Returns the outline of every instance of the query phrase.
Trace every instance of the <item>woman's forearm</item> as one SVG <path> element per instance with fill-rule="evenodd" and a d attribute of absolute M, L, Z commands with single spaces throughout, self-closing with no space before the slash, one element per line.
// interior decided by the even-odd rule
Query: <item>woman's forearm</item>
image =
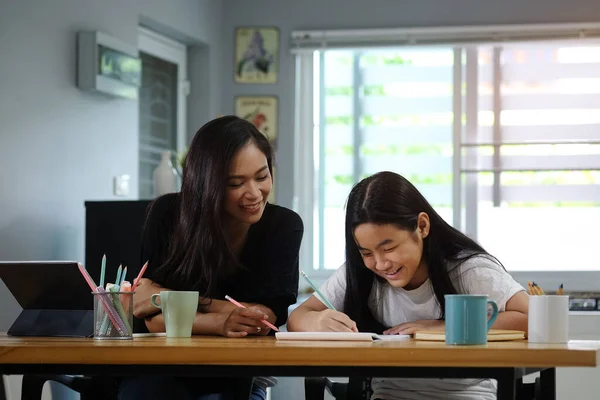
<path fill-rule="evenodd" d="M 222 313 L 196 313 L 196 315 L 192 329 L 192 334 L 197 335 L 223 335 L 224 323 L 227 318 L 228 314 Z M 165 332 L 166 328 L 165 327 L 164 318 L 162 314 L 158 314 L 151 318 L 146 320 L 146 326 L 150 332 Z"/>
<path fill-rule="evenodd" d="M 201 299 L 201 304 L 206 304 L 208 305 L 202 308 L 202 312 L 207 313 L 221 313 L 230 314 L 237 306 L 232 303 L 228 301 L 211 299 L 209 305 L 207 299 Z M 268 307 L 261 304 L 253 303 L 249 303 L 241 302 L 245 307 L 250 308 L 257 308 L 268 316 L 268 321 L 274 323 L 277 318 L 273 311 Z"/>
<path fill-rule="evenodd" d="M 201 311 L 207 313 L 225 313 L 230 314 L 237 306 L 230 302 L 225 300 L 220 300 L 205 298 L 200 298 Z"/>
<path fill-rule="evenodd" d="M 172 289 L 165 288 L 154 282 L 148 279 L 142 279 L 139 284 L 134 295 L 134 304 L 133 311 L 136 318 L 143 318 L 155 314 L 160 311 L 150 303 L 150 299 L 153 294 L 157 294 L 163 291 L 167 291 Z M 199 302 L 199 311 L 206 314 L 213 313 L 223 313 L 228 314 L 232 312 L 237 306 L 230 302 L 225 300 L 219 300 L 200 297 Z M 269 316 L 269 321 L 275 322 L 275 316 L 272 311 L 268 308 L 259 304 L 242 303 L 247 307 L 256 306 L 258 307 Z"/>
<path fill-rule="evenodd" d="M 161 291 L 169 290 L 150 280 L 145 278 L 140 280 L 140 282 L 136 289 L 133 300 L 133 312 L 135 317 L 140 318 L 144 318 L 150 315 L 155 314 L 160 311 L 152 305 L 150 299 L 153 294 L 157 294 Z"/>

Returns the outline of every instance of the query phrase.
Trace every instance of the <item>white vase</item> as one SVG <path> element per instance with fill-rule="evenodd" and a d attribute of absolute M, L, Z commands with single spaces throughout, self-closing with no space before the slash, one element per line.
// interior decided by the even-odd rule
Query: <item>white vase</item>
<path fill-rule="evenodd" d="M 169 193 L 177 192 L 179 189 L 179 177 L 177 172 L 173 166 L 171 160 L 171 151 L 164 151 L 161 155 L 161 160 L 158 166 L 153 170 L 154 192 L 156 197 Z"/>

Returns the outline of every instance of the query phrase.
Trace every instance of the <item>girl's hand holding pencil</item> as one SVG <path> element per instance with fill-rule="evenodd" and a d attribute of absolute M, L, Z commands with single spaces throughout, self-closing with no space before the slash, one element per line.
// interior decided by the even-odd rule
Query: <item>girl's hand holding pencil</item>
<path fill-rule="evenodd" d="M 316 322 L 315 331 L 322 332 L 358 332 L 356 323 L 345 314 L 341 312 L 330 309 L 327 309 L 319 312 Z"/>
<path fill-rule="evenodd" d="M 328 309 L 319 312 L 317 320 L 315 330 L 325 332 L 331 331 L 336 332 L 358 332 L 356 323 L 345 314 L 337 311 L 333 305 L 321 292 L 304 271 L 300 270 L 301 275 L 313 289 L 319 299 Z"/>

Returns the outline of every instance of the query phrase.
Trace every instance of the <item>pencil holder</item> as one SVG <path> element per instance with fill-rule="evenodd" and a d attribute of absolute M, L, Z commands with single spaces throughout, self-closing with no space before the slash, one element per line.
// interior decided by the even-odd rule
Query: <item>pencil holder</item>
<path fill-rule="evenodd" d="M 528 340 L 532 343 L 568 343 L 568 335 L 569 300 L 569 296 L 565 295 L 539 295 L 537 296 L 530 296 L 529 301 L 528 324 Z"/>
<path fill-rule="evenodd" d="M 132 339 L 133 315 L 133 292 L 117 292 L 106 291 L 102 292 L 93 292 L 94 300 L 94 339 Z"/>

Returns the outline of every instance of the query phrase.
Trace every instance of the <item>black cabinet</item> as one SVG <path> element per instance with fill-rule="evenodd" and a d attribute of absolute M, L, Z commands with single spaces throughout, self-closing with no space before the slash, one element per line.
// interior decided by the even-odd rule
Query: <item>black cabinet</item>
<path fill-rule="evenodd" d="M 106 275 L 105 282 L 114 283 L 118 266 L 122 264 L 128 268 L 126 279 L 131 282 L 139 272 L 142 265 L 141 254 L 141 241 L 147 210 L 151 200 L 141 200 L 137 201 L 86 201 L 85 267 L 97 284 L 99 284 L 102 255 L 106 254 L 107 258 Z"/>

